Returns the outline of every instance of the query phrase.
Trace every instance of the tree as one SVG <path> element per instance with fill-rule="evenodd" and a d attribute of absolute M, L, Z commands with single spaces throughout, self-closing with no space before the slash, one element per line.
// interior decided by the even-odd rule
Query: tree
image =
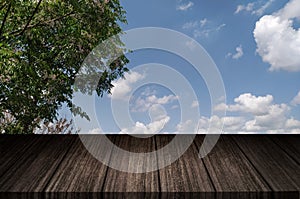
<path fill-rule="evenodd" d="M 121 32 L 120 23 L 126 23 L 125 12 L 117 0 L 5 0 L 0 2 L 0 128 L 0 133 L 32 133 L 41 121 L 48 123 L 57 119 L 57 110 L 65 103 L 76 114 L 87 117 L 79 107 L 72 107 L 72 87 L 76 76 L 85 57 L 102 41 Z M 127 70 L 126 66 L 128 60 L 124 54 L 108 66 L 100 61 L 101 76 L 96 89 L 98 96 L 110 91 L 113 86 L 111 82 L 117 78 L 122 77 Z M 113 46 L 121 49 L 123 43 L 120 41 Z M 85 92 L 91 92 L 90 87 L 86 85 Z M 5 123 L 2 121 L 10 121 Z"/>
<path fill-rule="evenodd" d="M 41 127 L 36 130 L 36 133 L 39 134 L 68 134 L 77 133 L 80 131 L 74 129 L 74 124 L 73 126 L 74 121 L 73 120 L 69 120 L 69 121 L 65 118 L 60 118 L 59 120 L 54 123 L 50 122 L 47 122 L 41 125 Z"/>

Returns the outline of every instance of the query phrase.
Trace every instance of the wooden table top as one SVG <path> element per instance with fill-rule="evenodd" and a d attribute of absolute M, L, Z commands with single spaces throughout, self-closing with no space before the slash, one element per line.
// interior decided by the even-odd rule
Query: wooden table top
<path fill-rule="evenodd" d="M 227 198 L 299 198 L 300 188 L 300 135 L 222 135 L 213 150 L 204 159 L 198 158 L 198 152 L 205 135 L 198 135 L 185 153 L 177 160 L 170 165 L 162 169 L 146 173 L 129 173 L 116 170 L 103 164 L 92 156 L 83 145 L 78 135 L 0 135 L 0 198 L 17 198 L 38 197 L 47 198 L 75 198 L 130 197 L 163 198 L 186 197 Z M 165 146 L 173 139 L 173 135 L 156 135 L 152 137 L 143 139 L 125 135 L 110 135 L 109 138 L 116 146 L 128 151 L 140 153 L 154 151 Z M 132 162 L 124 157 L 118 157 L 120 164 L 128 164 L 147 167 L 147 161 Z M 114 156 L 114 148 L 105 151 L 109 158 Z M 87 135 L 102 137 L 106 135 Z"/>

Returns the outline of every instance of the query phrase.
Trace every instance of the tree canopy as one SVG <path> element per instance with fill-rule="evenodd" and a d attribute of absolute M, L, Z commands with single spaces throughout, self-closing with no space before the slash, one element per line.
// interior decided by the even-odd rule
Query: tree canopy
<path fill-rule="evenodd" d="M 57 110 L 65 103 L 75 113 L 84 115 L 79 106 L 72 109 L 72 88 L 77 74 L 83 61 L 95 46 L 108 38 L 121 32 L 120 23 L 126 23 L 125 13 L 118 0 L 5 0 L 0 2 L 0 133 L 33 133 L 34 129 L 43 121 L 47 122 L 55 120 L 57 116 Z M 102 66 L 101 76 L 96 90 L 99 96 L 111 90 L 112 86 L 111 82 L 117 78 L 122 77 L 127 70 L 126 65 L 129 61 L 124 54 L 108 66 Z M 121 48 L 122 42 L 114 44 L 116 48 Z M 86 89 L 90 89 L 87 84 Z"/>

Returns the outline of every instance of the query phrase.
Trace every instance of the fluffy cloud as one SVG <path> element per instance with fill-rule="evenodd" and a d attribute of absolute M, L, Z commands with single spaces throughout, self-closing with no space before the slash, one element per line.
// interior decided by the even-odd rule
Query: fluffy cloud
<path fill-rule="evenodd" d="M 186 11 L 191 8 L 194 4 L 193 2 L 189 1 L 188 3 L 184 3 L 177 6 L 176 9 L 176 10 L 185 11 Z"/>
<path fill-rule="evenodd" d="M 87 134 L 104 134 L 104 133 L 100 128 L 96 128 L 94 129 L 93 129 L 87 132 Z"/>
<path fill-rule="evenodd" d="M 234 132 L 239 131 L 243 126 L 243 122 L 244 124 L 245 120 L 243 117 L 224 117 L 224 131 L 227 132 Z"/>
<path fill-rule="evenodd" d="M 226 111 L 228 107 L 225 103 L 220 103 L 222 104 L 218 104 L 214 106 L 214 111 L 220 111 L 220 112 L 225 110 Z"/>
<path fill-rule="evenodd" d="M 213 129 L 218 129 L 218 127 L 222 126 L 222 122 L 223 124 L 223 132 L 230 133 L 234 133 L 239 132 L 242 128 L 244 124 L 245 120 L 243 117 L 225 117 L 221 118 L 215 115 L 209 118 L 205 117 L 201 117 L 201 118 L 198 124 L 199 126 L 199 133 L 203 134 L 207 133 L 207 131 L 209 127 L 209 125 L 211 125 L 210 128 Z"/>
<path fill-rule="evenodd" d="M 136 122 L 134 127 L 130 128 L 126 128 L 121 130 L 120 134 L 155 134 L 160 133 L 160 132 L 168 121 L 170 120 L 170 116 L 169 118 L 168 116 L 163 119 L 149 123 L 150 124 L 145 124 L 141 122 Z"/>
<path fill-rule="evenodd" d="M 288 118 L 287 117 L 289 110 L 290 110 L 288 106 L 284 104 L 276 104 L 271 106 L 267 108 L 269 109 L 267 113 L 263 115 L 254 115 L 254 119 L 247 122 L 244 129 L 247 131 L 264 131 L 286 129 L 285 126 L 285 122 Z"/>
<path fill-rule="evenodd" d="M 163 107 L 160 105 L 152 105 L 149 110 L 149 115 L 151 119 L 151 121 L 149 124 L 145 124 L 141 122 L 137 121 L 133 127 L 129 128 L 123 128 L 120 133 L 121 134 L 154 134 L 161 133 L 161 131 L 168 122 L 169 122 L 170 118 L 167 114 Z"/>
<path fill-rule="evenodd" d="M 190 132 L 191 134 L 196 130 L 192 128 L 194 125 L 195 127 L 195 125 L 194 121 L 190 120 L 188 120 L 180 123 L 176 126 L 176 130 L 179 132 Z"/>
<path fill-rule="evenodd" d="M 150 123 L 146 124 L 139 121 L 135 122 L 132 127 L 124 128 L 119 132 L 123 134 L 153 134 L 162 133 L 160 134 L 169 133 L 193 133 L 197 130 L 198 134 L 206 134 L 209 127 L 214 130 L 223 125 L 223 133 L 229 133 L 234 134 L 239 133 L 267 133 L 271 134 L 280 133 L 300 133 L 300 121 L 291 116 L 291 107 L 284 103 L 280 104 L 275 103 L 273 95 L 256 96 L 249 93 L 245 93 L 234 99 L 234 103 L 229 105 L 221 104 L 215 107 L 215 109 L 220 110 L 227 109 L 231 116 L 221 117 L 214 115 L 210 117 L 206 117 L 202 116 L 198 121 L 195 119 L 189 119 L 178 124 L 174 132 L 164 132 L 163 130 L 165 126 L 171 119 L 162 105 L 154 103 L 148 108 L 151 121 Z M 166 96 L 162 98 L 150 97 L 152 102 L 168 103 L 175 96 Z M 94 129 L 88 133 L 95 134 L 101 133 L 100 129 Z"/>
<path fill-rule="evenodd" d="M 152 95 L 148 97 L 147 96 L 147 101 L 154 104 L 166 104 L 173 101 L 177 99 L 177 97 L 173 95 L 164 96 L 161 98 L 156 97 L 158 96 Z"/>
<path fill-rule="evenodd" d="M 253 33 L 257 44 L 257 50 L 258 54 L 262 57 L 263 61 L 268 63 L 271 65 L 270 69 L 271 71 L 278 70 L 283 70 L 295 72 L 300 70 L 300 30 L 293 28 L 293 19 L 300 17 L 300 0 L 291 0 L 285 7 L 276 13 L 270 15 L 266 15 L 261 18 L 257 23 Z"/>
<path fill-rule="evenodd" d="M 272 95 L 260 96 L 255 96 L 249 93 L 245 93 L 234 99 L 234 102 L 237 103 L 233 105 L 229 105 L 227 108 L 228 111 L 235 112 L 233 111 L 238 112 L 236 111 L 242 112 L 251 113 L 255 115 L 259 115 L 266 114 L 268 111 L 268 109 L 273 101 L 273 97 Z"/>
<path fill-rule="evenodd" d="M 295 96 L 291 102 L 292 105 L 296 106 L 300 104 L 300 90 L 296 96 Z"/>
<path fill-rule="evenodd" d="M 300 126 L 300 121 L 293 118 L 291 118 L 287 120 L 285 125 L 287 129 L 288 127 L 288 129 L 299 128 Z"/>
<path fill-rule="evenodd" d="M 139 97 L 135 100 L 132 103 L 131 111 L 136 112 L 144 112 L 148 110 L 148 109 L 154 105 L 163 105 L 171 103 L 178 99 L 178 97 L 174 95 L 169 95 L 161 97 L 157 97 L 156 95 L 151 95 L 149 96 L 144 97 L 146 98 Z"/>
<path fill-rule="evenodd" d="M 162 107 L 158 105 L 155 105 L 150 108 L 149 113 L 151 119 L 151 123 L 145 124 L 139 121 L 135 122 L 135 124 L 131 127 L 126 128 L 122 128 L 119 134 L 154 134 L 161 133 L 161 130 L 163 130 L 164 126 L 169 122 L 170 118 L 166 113 Z M 86 134 L 103 134 L 104 132 L 99 128 L 96 128 L 91 130 Z M 105 132 L 105 133 L 109 133 L 110 132 Z M 112 133 L 116 134 L 114 133 L 116 132 L 111 132 Z"/>
<path fill-rule="evenodd" d="M 236 54 L 232 55 L 233 60 L 234 59 L 238 59 L 242 57 L 244 53 L 243 54 L 243 49 L 241 45 L 237 47 L 236 48 Z"/>
<path fill-rule="evenodd" d="M 144 75 L 141 74 L 136 72 L 132 72 L 130 73 L 126 73 L 124 77 L 124 79 L 117 79 L 119 80 L 115 81 L 112 83 L 114 86 L 111 90 L 111 97 L 114 99 L 126 99 L 128 98 L 127 94 L 131 92 L 132 88 L 132 84 L 133 84 L 144 78 Z"/>
<path fill-rule="evenodd" d="M 243 49 L 241 44 L 240 46 L 236 47 L 236 53 L 235 54 L 229 53 L 228 53 L 226 57 L 230 57 L 234 59 L 238 59 L 242 57 L 244 54 Z"/>
<path fill-rule="evenodd" d="M 298 18 L 299 20 L 300 14 L 299 12 L 300 8 L 300 2 L 297 0 L 290 0 L 285 6 L 284 8 L 279 11 L 278 11 L 277 15 L 281 16 L 284 19 L 294 18 Z"/>
<path fill-rule="evenodd" d="M 300 127 L 300 121 L 290 117 L 290 112 L 291 108 L 286 104 L 278 104 L 274 103 L 274 99 L 272 95 L 260 96 L 255 96 L 249 93 L 245 93 L 234 99 L 235 104 L 228 105 L 224 104 L 220 104 L 214 108 L 218 111 L 226 109 L 230 112 L 238 112 L 240 117 L 233 116 L 224 118 L 224 132 L 230 133 L 249 132 L 276 133 L 289 133 L 296 132 Z M 204 118 L 202 124 L 206 124 L 213 119 L 218 122 L 221 118 L 214 116 L 211 118 Z"/>

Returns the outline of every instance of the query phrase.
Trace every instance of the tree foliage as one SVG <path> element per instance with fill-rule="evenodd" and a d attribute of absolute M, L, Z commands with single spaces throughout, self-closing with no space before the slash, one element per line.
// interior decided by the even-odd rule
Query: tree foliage
<path fill-rule="evenodd" d="M 73 120 L 69 120 L 69 121 L 65 118 L 60 118 L 59 120 L 54 123 L 50 122 L 46 122 L 40 126 L 41 127 L 37 129 L 35 133 L 40 134 L 75 134 L 79 132 L 79 130 L 75 130 L 74 127 L 74 122 Z"/>
<path fill-rule="evenodd" d="M 121 32 L 120 23 L 126 23 L 125 12 L 117 0 L 5 0 L 0 2 L 0 131 L 7 133 L 32 133 L 41 121 L 50 122 L 56 119 L 58 110 L 65 102 L 71 110 L 72 105 L 71 98 L 75 76 L 78 72 L 83 61 L 93 48 L 106 39 Z M 101 62 L 99 66 L 102 74 L 95 91 L 100 95 L 111 90 L 113 80 L 121 76 L 128 70 L 125 66 L 128 62 L 127 57 L 123 55 L 108 66 Z M 79 107 L 72 108 L 73 113 L 83 114 Z M 113 43 L 117 48 L 121 49 L 122 43 Z M 8 114 L 11 119 L 9 123 L 4 123 Z M 92 92 L 89 88 L 86 84 L 86 92 Z M 106 55 L 98 55 L 103 59 Z"/>

